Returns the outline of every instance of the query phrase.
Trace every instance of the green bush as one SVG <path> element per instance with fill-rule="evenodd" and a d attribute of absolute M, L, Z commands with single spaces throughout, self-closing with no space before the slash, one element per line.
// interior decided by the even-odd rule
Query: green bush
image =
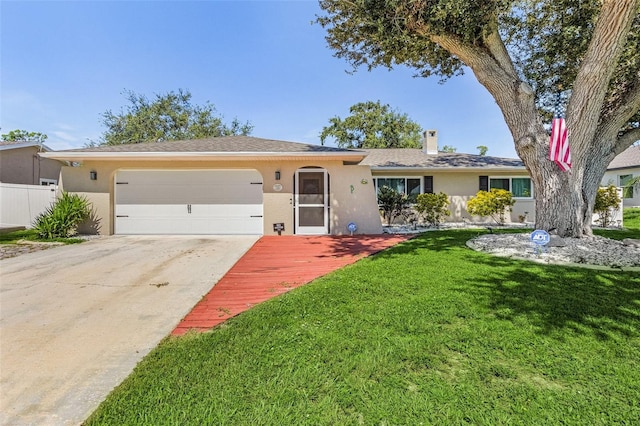
<path fill-rule="evenodd" d="M 621 201 L 616 188 L 613 184 L 605 188 L 599 188 L 596 194 L 594 208 L 594 212 L 599 215 L 598 223 L 603 227 L 608 227 L 611 223 L 613 210 L 617 210 Z"/>
<path fill-rule="evenodd" d="M 419 214 L 424 217 L 425 221 L 432 226 L 437 226 L 443 221 L 446 216 L 450 216 L 450 212 L 448 209 L 449 202 L 448 197 L 445 193 L 440 192 L 438 193 L 430 193 L 418 194 L 415 207 Z"/>
<path fill-rule="evenodd" d="M 383 218 L 386 220 L 388 225 L 392 224 L 394 219 L 401 215 L 411 202 L 411 200 L 405 193 L 400 193 L 394 189 L 387 186 L 382 186 L 378 192 L 378 199 L 379 207 L 383 214 Z"/>
<path fill-rule="evenodd" d="M 43 213 L 38 216 L 33 224 L 39 238 L 45 239 L 64 238 L 68 237 L 74 234 L 78 225 L 90 216 L 91 212 L 91 205 L 86 198 L 75 194 L 71 194 L 64 192 L 58 200 Z"/>
<path fill-rule="evenodd" d="M 467 202 L 467 210 L 471 215 L 486 216 L 491 216 L 498 224 L 505 224 L 505 211 L 511 211 L 511 207 L 516 203 L 511 192 L 503 189 L 495 189 L 495 188 L 488 191 L 480 191 Z"/>

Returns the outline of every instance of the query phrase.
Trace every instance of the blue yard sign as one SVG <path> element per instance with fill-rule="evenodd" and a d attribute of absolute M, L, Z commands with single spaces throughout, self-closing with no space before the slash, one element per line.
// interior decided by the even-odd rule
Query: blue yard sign
<path fill-rule="evenodd" d="M 531 242 L 537 245 L 543 246 L 548 244 L 550 240 L 550 236 L 548 232 L 544 230 L 536 230 L 531 233 L 530 238 Z"/>

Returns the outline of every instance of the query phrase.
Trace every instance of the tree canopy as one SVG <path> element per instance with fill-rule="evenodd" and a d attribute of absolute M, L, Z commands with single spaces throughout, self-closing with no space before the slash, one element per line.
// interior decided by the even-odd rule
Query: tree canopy
<path fill-rule="evenodd" d="M 1 135 L 2 141 L 19 141 L 32 142 L 43 143 L 48 137 L 47 135 L 39 132 L 35 132 L 24 130 L 17 129 Z"/>
<path fill-rule="evenodd" d="M 333 138 L 338 146 L 342 148 L 416 148 L 421 146 L 421 137 L 422 129 L 418 124 L 410 119 L 407 115 L 392 109 L 390 105 L 379 102 L 366 101 L 358 103 L 350 107 L 350 115 L 343 119 L 337 116 L 330 118 L 330 124 L 324 127 L 320 135 L 321 143 L 324 144 L 327 138 Z"/>
<path fill-rule="evenodd" d="M 640 137 L 640 0 L 452 0 L 421 0 L 409 2 L 398 0 L 322 0 L 320 4 L 325 13 L 316 20 L 327 30 L 326 40 L 337 56 L 347 59 L 354 68 L 403 65 L 415 68 L 417 75 L 425 77 L 433 75 L 446 79 L 470 70 L 495 99 L 511 132 L 516 150 L 532 177 L 536 188 L 536 227 L 548 230 L 555 229 L 560 235 L 578 237 L 591 234 L 591 220 L 597 187 L 610 161 Z M 548 123 L 558 94 L 565 113 L 573 164 L 571 172 L 563 172 L 548 158 L 549 146 Z"/>
<path fill-rule="evenodd" d="M 249 135 L 254 127 L 248 122 L 242 123 L 235 118 L 230 124 L 224 123 L 222 117 L 218 115 L 214 106 L 208 102 L 203 105 L 193 105 L 191 101 L 192 93 L 180 89 L 176 92 L 171 91 L 165 94 L 156 94 L 154 100 L 149 100 L 146 96 L 129 91 L 125 91 L 125 96 L 130 104 L 124 108 L 117 114 L 109 110 L 102 114 L 103 118 L 103 125 L 107 128 L 102 136 L 101 144 L 111 145 L 195 139 L 235 135 Z"/>

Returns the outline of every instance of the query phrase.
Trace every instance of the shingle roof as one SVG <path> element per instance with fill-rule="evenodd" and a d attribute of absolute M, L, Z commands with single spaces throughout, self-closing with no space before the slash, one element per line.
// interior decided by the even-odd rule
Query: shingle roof
<path fill-rule="evenodd" d="M 441 152 L 436 155 L 432 154 L 428 154 L 419 149 L 369 149 L 364 151 L 369 154 L 360 164 L 367 165 L 374 169 L 428 168 L 482 168 L 486 167 L 491 168 L 500 168 L 509 169 L 520 168 L 524 169 L 524 163 L 519 159 L 514 159 L 458 153 L 445 153 Z"/>
<path fill-rule="evenodd" d="M 640 146 L 631 146 L 614 158 L 608 167 L 608 170 L 617 169 L 631 168 L 636 167 L 640 167 Z"/>
<path fill-rule="evenodd" d="M 33 146 L 37 147 L 41 147 L 43 151 L 50 151 L 50 148 L 43 144 L 39 142 L 29 141 L 0 141 L 0 150 L 4 150 L 24 148 Z"/>
<path fill-rule="evenodd" d="M 237 153 L 241 152 L 250 153 L 260 153 L 264 152 L 277 153 L 308 153 L 313 152 L 336 153 L 358 152 L 351 150 L 315 145 L 244 136 L 227 136 L 204 139 L 157 142 L 92 147 L 61 151 L 57 152 L 108 152 L 117 153 L 140 152 L 163 152 L 167 153 L 176 152 L 188 152 Z"/>

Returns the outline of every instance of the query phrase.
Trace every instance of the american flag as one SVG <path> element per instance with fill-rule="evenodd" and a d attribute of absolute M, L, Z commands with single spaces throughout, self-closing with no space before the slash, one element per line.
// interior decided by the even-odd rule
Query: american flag
<path fill-rule="evenodd" d="M 569 171 L 571 168 L 571 156 L 567 134 L 567 130 L 565 121 L 561 114 L 560 99 L 557 100 L 551 131 L 549 159 L 555 162 L 562 171 Z"/>

